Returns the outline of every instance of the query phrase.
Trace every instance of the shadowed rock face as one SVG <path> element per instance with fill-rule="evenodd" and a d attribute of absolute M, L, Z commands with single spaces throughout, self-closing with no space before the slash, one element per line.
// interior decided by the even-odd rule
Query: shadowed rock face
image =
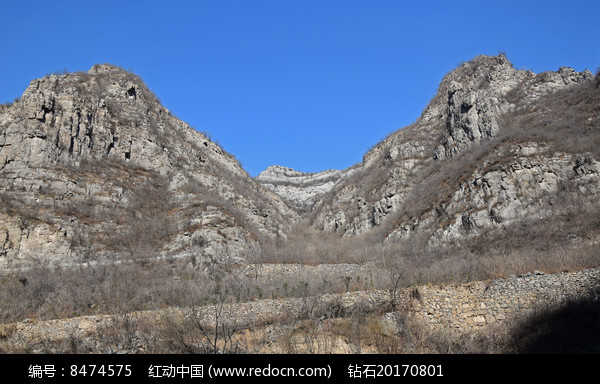
<path fill-rule="evenodd" d="M 136 76 L 112 65 L 96 65 L 87 73 L 52 75 L 32 81 L 20 100 L 0 111 L 0 192 L 3 203 L 0 212 L 0 263 L 6 266 L 34 258 L 59 262 L 68 262 L 130 256 L 145 258 L 162 256 L 207 259 L 236 259 L 261 238 L 284 237 L 292 212 L 279 197 L 262 188 L 250 178 L 235 159 L 206 137 L 172 115 Z"/>

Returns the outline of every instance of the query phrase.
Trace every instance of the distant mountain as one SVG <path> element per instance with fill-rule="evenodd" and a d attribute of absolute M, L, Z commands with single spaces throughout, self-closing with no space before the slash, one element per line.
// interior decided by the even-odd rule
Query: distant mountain
<path fill-rule="evenodd" d="M 354 173 L 352 168 L 343 171 L 335 170 L 328 170 L 316 173 L 306 173 L 297 171 L 290 168 L 279 166 L 270 166 L 256 177 L 256 181 L 280 195 L 285 202 L 290 206 L 295 208 L 300 213 L 304 213 L 310 210 L 316 201 L 323 195 L 330 191 L 339 183 Z"/>

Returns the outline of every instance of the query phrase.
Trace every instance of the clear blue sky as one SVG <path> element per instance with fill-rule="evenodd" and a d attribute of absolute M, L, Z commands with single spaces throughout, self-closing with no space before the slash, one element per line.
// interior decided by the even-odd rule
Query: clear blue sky
<path fill-rule="evenodd" d="M 31 80 L 59 70 L 86 71 L 96 63 L 113 63 L 137 73 L 175 115 L 201 131 L 206 131 L 228 151 L 237 157 L 252 177 L 271 164 L 285 165 L 306 172 L 346 168 L 360 161 L 366 150 L 390 133 L 413 122 L 433 96 L 444 74 L 477 55 L 505 52 L 515 66 L 540 72 L 566 66 L 594 71 L 600 66 L 600 1 L 446 1 L 318 0 L 80 1 L 43 1 L 7 0 L 2 2 L 0 29 L 3 38 L 0 65 L 0 102 L 10 101 L 21 95 Z"/>

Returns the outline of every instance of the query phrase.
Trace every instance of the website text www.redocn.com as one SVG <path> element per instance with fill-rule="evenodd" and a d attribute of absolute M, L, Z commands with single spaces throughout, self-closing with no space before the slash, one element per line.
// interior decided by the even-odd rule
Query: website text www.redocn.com
<path fill-rule="evenodd" d="M 331 374 L 331 368 L 329 365 L 326 367 L 303 367 L 299 368 L 287 367 L 272 367 L 270 363 L 265 367 L 260 368 L 254 367 L 250 368 L 246 367 L 241 368 L 227 367 L 221 367 L 209 366 L 208 373 L 210 378 L 227 377 L 317 377 L 330 378 Z"/>

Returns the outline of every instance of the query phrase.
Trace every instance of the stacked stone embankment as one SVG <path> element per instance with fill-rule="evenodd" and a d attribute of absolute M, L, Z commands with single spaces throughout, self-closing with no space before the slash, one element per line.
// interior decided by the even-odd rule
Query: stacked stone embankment
<path fill-rule="evenodd" d="M 535 312 L 559 307 L 570 300 L 597 299 L 600 295 L 600 269 L 591 269 L 571 273 L 545 274 L 538 272 L 510 276 L 509 278 L 490 281 L 481 281 L 465 284 L 449 286 L 421 286 L 406 294 L 409 298 L 411 315 L 425 326 L 436 330 L 445 329 L 456 332 L 467 332 L 484 329 L 488 326 L 525 318 Z"/>
<path fill-rule="evenodd" d="M 547 274 L 536 272 L 495 280 L 443 286 L 428 285 L 402 289 L 397 296 L 396 310 L 407 314 L 408 318 L 433 331 L 449 331 L 455 335 L 479 331 L 485 331 L 487 327 L 506 324 L 523 319 L 537 311 L 559 308 L 570 300 L 596 300 L 600 298 L 600 268 L 567 273 Z M 56 343 L 74 336 L 81 339 L 84 344 L 97 351 L 139 352 L 145 350 L 144 342 L 139 340 L 140 346 L 132 350 L 122 347 L 105 346 L 101 340 L 105 330 L 122 326 L 122 322 L 128 319 L 134 323 L 154 324 L 166 317 L 174 319 L 190 315 L 191 309 L 170 308 L 159 310 L 138 312 L 119 316 L 98 315 L 59 320 L 39 321 L 27 319 L 19 323 L 0 325 L 0 340 L 5 341 L 1 346 L 8 351 L 20 351 L 20 346 L 42 341 Z M 252 324 L 281 324 L 305 317 L 308 311 L 318 318 L 320 311 L 330 311 L 333 303 L 339 306 L 337 313 L 350 313 L 357 308 L 369 308 L 376 312 L 389 307 L 390 293 L 384 290 L 350 292 L 321 296 L 317 298 L 302 298 L 266 299 L 227 305 L 223 309 L 228 321 L 232 321 L 243 328 Z M 215 306 L 193 308 L 194 316 L 203 323 L 210 324 L 215 320 Z M 392 328 L 400 325 L 393 321 L 389 324 Z M 36 353 L 42 350 L 32 349 Z"/>

